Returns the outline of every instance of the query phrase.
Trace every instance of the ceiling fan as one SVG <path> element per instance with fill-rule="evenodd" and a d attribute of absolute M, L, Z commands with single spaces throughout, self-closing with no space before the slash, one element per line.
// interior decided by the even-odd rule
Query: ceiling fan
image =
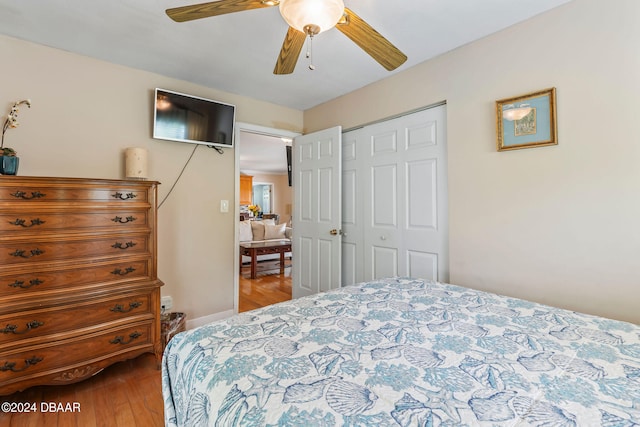
<path fill-rule="evenodd" d="M 279 5 L 281 15 L 290 26 L 284 40 L 273 74 L 291 74 L 294 70 L 307 35 L 311 39 L 316 35 L 331 28 L 335 27 L 349 38 L 386 69 L 390 71 L 395 69 L 401 65 L 407 60 L 407 56 L 352 11 L 344 6 L 343 0 L 220 0 L 211 2 L 167 9 L 166 14 L 177 23 L 226 14 Z"/>

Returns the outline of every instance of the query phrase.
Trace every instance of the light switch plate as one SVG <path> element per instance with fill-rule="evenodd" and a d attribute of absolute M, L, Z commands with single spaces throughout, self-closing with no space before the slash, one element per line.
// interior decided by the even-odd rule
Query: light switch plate
<path fill-rule="evenodd" d="M 227 200 L 221 200 L 220 205 L 220 212 L 223 213 L 228 213 L 229 211 L 229 201 Z"/>

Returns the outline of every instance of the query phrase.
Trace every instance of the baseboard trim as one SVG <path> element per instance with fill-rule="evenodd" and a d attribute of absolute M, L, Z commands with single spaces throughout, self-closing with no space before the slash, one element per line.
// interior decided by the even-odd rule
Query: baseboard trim
<path fill-rule="evenodd" d="M 212 322 L 225 319 L 230 317 L 234 315 L 234 310 L 229 310 L 220 312 L 190 320 L 188 318 L 186 324 L 186 329 L 193 329 L 197 327 L 205 325 Z"/>

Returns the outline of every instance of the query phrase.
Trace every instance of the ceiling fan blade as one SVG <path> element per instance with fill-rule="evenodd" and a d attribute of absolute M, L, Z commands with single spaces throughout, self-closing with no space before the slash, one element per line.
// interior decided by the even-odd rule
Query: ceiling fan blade
<path fill-rule="evenodd" d="M 306 38 L 305 34 L 291 27 L 290 26 L 286 35 L 273 72 L 275 74 L 291 74 L 294 70 Z"/>
<path fill-rule="evenodd" d="M 345 14 L 347 18 L 344 22 L 339 22 L 335 27 L 353 41 L 374 59 L 389 71 L 396 69 L 407 60 L 407 56 L 403 53 L 351 10 L 345 7 Z"/>
<path fill-rule="evenodd" d="M 184 22 L 214 16 L 266 7 L 270 7 L 278 3 L 260 0 L 220 0 L 217 1 L 167 9 L 166 14 L 172 19 L 177 22 Z"/>

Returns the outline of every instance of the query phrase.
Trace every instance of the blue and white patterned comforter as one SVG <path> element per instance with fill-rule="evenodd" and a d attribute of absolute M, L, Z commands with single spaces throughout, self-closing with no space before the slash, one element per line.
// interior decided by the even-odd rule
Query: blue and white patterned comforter
<path fill-rule="evenodd" d="M 260 309 L 176 335 L 164 353 L 162 377 L 166 424 L 182 426 L 307 426 L 549 426 L 640 426 L 640 326 L 581 314 L 450 285 L 403 278 L 396 278 L 357 285 Z"/>

